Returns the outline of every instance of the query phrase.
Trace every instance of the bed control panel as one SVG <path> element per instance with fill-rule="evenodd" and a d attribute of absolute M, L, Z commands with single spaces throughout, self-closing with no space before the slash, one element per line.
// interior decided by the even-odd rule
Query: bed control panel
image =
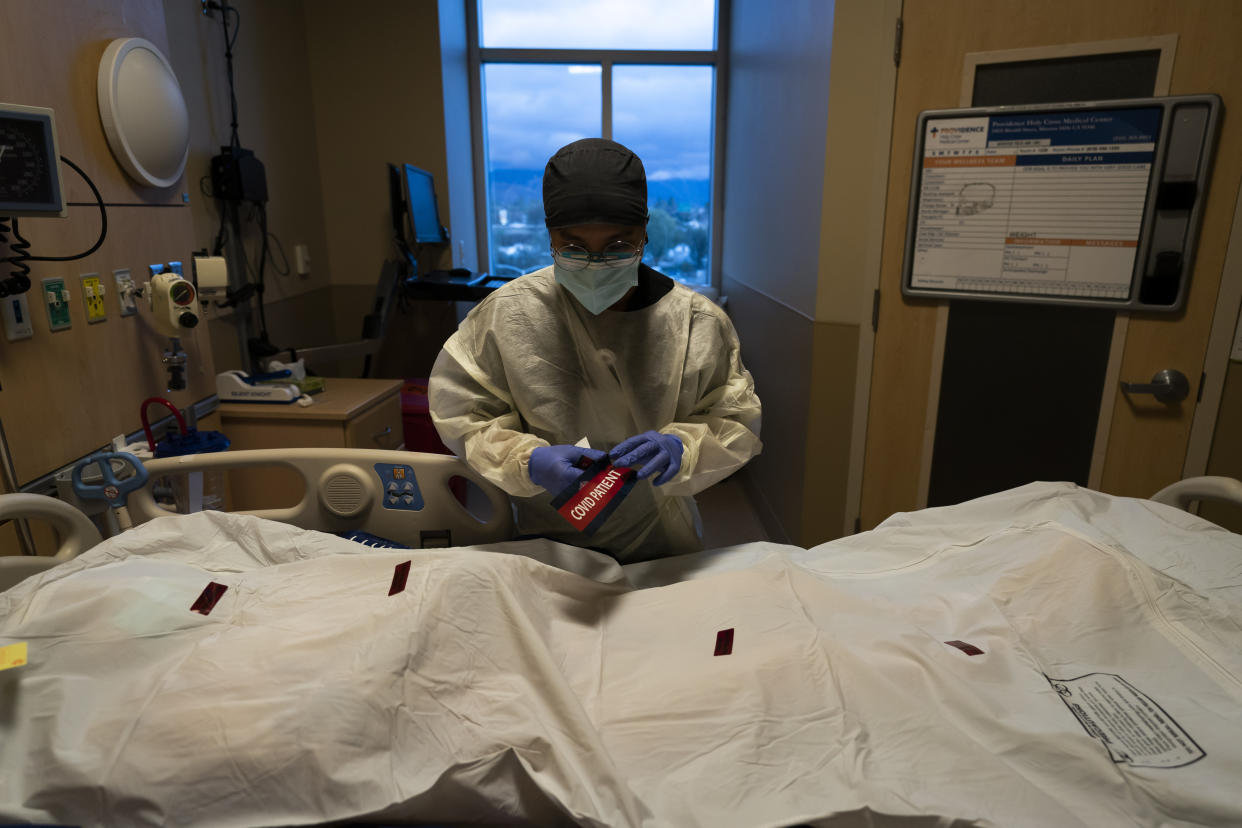
<path fill-rule="evenodd" d="M 380 480 L 383 508 L 392 509 L 418 511 L 423 509 L 424 503 L 412 466 L 377 463 L 373 466 Z"/>

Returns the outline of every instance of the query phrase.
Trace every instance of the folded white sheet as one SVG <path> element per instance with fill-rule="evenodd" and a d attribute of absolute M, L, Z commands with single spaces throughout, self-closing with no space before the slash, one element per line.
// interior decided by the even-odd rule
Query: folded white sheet
<path fill-rule="evenodd" d="M 289 825 L 352 818 L 505 824 L 630 826 L 941 825 L 1242 825 L 1242 539 L 1174 509 L 1055 484 L 1035 484 L 959 506 L 896 516 L 877 530 L 811 549 L 761 544 L 621 568 L 599 556 L 541 541 L 465 549 L 382 553 L 322 534 L 218 512 L 156 520 L 0 595 L 0 645 L 26 640 L 31 663 L 0 674 L 0 818 L 97 825 Z M 207 616 L 189 610 L 212 581 L 228 588 Z M 403 589 L 389 596 L 401 564 L 411 562 Z"/>

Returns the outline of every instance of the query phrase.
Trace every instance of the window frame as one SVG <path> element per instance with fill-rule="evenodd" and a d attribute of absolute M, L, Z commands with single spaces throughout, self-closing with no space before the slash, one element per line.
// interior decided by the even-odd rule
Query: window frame
<path fill-rule="evenodd" d="M 723 216 L 725 137 L 728 79 L 727 65 L 730 0 L 716 0 L 715 47 L 710 50 L 663 50 L 484 48 L 479 45 L 479 0 L 463 0 L 466 14 L 467 57 L 469 70 L 470 104 L 477 255 L 481 270 L 491 270 L 490 229 L 488 221 L 487 152 L 482 101 L 482 68 L 486 63 L 533 64 L 597 64 L 601 66 L 601 137 L 612 140 L 612 68 L 617 65 L 707 65 L 713 67 L 710 205 L 711 223 L 708 253 L 708 284 L 690 286 L 718 291 L 720 283 Z"/>

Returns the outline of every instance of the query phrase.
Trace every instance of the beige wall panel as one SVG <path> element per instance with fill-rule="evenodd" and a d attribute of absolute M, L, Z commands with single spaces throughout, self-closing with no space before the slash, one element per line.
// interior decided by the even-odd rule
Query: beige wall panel
<path fill-rule="evenodd" d="M 302 2 L 261 2 L 257 0 L 231 0 L 242 20 L 233 51 L 239 141 L 264 164 L 269 195 L 266 207 L 268 228 L 273 235 L 271 255 L 265 269 L 265 308 L 271 341 L 281 347 L 336 342 L 332 315 L 327 302 L 297 301 L 298 297 L 326 289 L 332 278 L 332 266 L 327 245 L 306 37 L 306 22 Z M 213 248 L 220 224 L 218 202 L 210 196 L 210 161 L 231 139 L 231 115 L 223 30 L 218 12 L 204 17 L 197 3 L 164 0 L 169 40 L 180 47 L 170 57 L 181 81 L 191 119 L 191 145 L 186 177 L 194 229 L 195 248 Z M 210 327 L 218 364 L 223 368 L 242 368 L 241 347 L 232 310 L 216 310 Z M 242 206 L 242 235 L 252 266 L 257 264 L 262 242 L 256 207 Z M 295 273 L 295 245 L 306 245 L 311 263 L 309 276 Z M 257 306 L 251 301 L 252 334 L 257 334 L 259 321 Z"/>
<path fill-rule="evenodd" d="M 812 345 L 815 333 L 811 319 L 725 275 L 724 288 L 729 297 L 730 314 L 741 342 L 743 362 L 754 378 L 763 407 L 762 438 L 764 446 L 762 454 L 749 463 L 748 487 L 766 530 L 773 541 L 797 543 L 803 525 L 804 481 L 808 460 L 806 439 L 811 399 L 810 378 Z"/>
<path fill-rule="evenodd" d="M 955 106 L 962 54 L 973 49 L 963 33 L 945 25 L 928 9 L 909 4 L 902 10 L 906 27 L 935 25 L 935 36 L 908 37 L 903 45 L 903 61 L 930 61 L 942 71 L 912 73 L 898 71 L 880 283 L 881 296 L 875 345 L 867 432 L 866 465 L 860 506 L 861 528 L 871 528 L 895 511 L 912 508 L 918 499 L 918 469 L 923 447 L 923 433 L 932 368 L 932 347 L 936 324 L 936 302 L 905 300 L 900 293 L 900 282 L 910 181 L 910 164 L 914 143 L 913 121 L 921 109 Z"/>
<path fill-rule="evenodd" d="M 28 293 L 34 338 L 4 344 L 0 358 L 0 413 L 13 454 L 19 483 L 25 483 L 107 443 L 114 435 L 138 428 L 138 404 L 149 396 L 165 396 L 181 408 L 214 392 L 214 366 L 204 326 L 197 327 L 181 343 L 188 356 L 186 391 L 166 393 L 167 374 L 160 359 L 170 340 L 154 331 L 144 300 L 139 300 L 138 314 L 121 318 L 112 270 L 128 267 L 140 283 L 146 281 L 146 263 L 188 259 L 191 245 L 187 210 L 177 207 L 110 207 L 108 236 L 100 250 L 80 262 L 33 262 L 30 277 L 36 286 Z M 69 219 L 28 219 L 22 226 L 35 251 L 56 254 L 87 249 L 97 237 L 98 219 L 89 220 L 74 213 Z M 52 332 L 42 297 L 40 279 L 49 276 L 65 278 L 70 294 L 71 328 Z M 105 285 L 106 320 L 87 325 L 79 275 L 96 271 Z"/>
<path fill-rule="evenodd" d="M 269 196 L 267 205 L 268 229 L 282 244 L 291 270 L 286 275 L 275 272 L 285 264 L 274 244 L 266 272 L 266 302 L 272 305 L 292 296 L 322 288 L 331 282 L 332 265 L 326 240 L 305 32 L 306 26 L 302 3 L 231 0 L 242 18 L 233 52 L 240 142 L 264 163 Z M 230 140 L 230 109 L 223 32 L 218 13 L 204 17 L 197 3 L 165 0 L 169 38 L 181 46 L 171 59 L 183 86 L 191 119 L 191 144 L 186 176 L 197 247 L 212 247 L 220 224 L 217 202 L 209 196 L 210 180 L 200 183 L 210 172 L 210 161 Z M 254 207 L 245 206 L 244 238 L 252 264 L 256 264 L 262 239 Z M 306 244 L 312 265 L 310 275 L 300 276 L 293 271 L 294 246 Z"/>
<path fill-rule="evenodd" d="M 386 163 L 409 163 L 429 171 L 435 178 L 441 221 L 449 217 L 436 0 L 379 0 L 353 5 L 343 14 L 339 3 L 328 0 L 308 0 L 305 4 L 309 67 L 308 81 L 312 86 L 314 119 L 323 197 L 326 238 L 335 284 L 375 285 L 384 261 L 397 255 L 391 231 Z M 450 264 L 446 246 L 439 264 Z"/>
<path fill-rule="evenodd" d="M 117 434 L 137 429 L 139 401 L 151 395 L 165 395 L 167 375 L 159 360 L 169 341 L 152 330 L 148 311 L 121 319 L 112 270 L 127 267 L 141 284 L 146 278 L 146 264 L 188 259 L 193 245 L 189 212 L 181 207 L 181 187 L 157 190 L 133 186 L 109 151 L 99 118 L 96 88 L 99 58 L 110 41 L 119 37 L 142 36 L 169 53 L 162 4 L 156 0 L 78 0 L 53 4 L 35 0 L 6 0 L 0 59 L 0 100 L 55 108 L 61 152 L 86 170 L 109 203 L 127 205 L 173 204 L 178 206 L 110 206 L 108 236 L 100 250 L 79 262 L 32 262 L 30 299 L 34 338 L 6 344 L 0 357 L 0 407 L 19 483 L 27 482 L 97 448 Z M 71 207 L 66 219 L 25 219 L 21 225 L 35 255 L 63 255 L 86 250 L 96 240 L 100 221 L 93 207 Z M 189 358 L 189 390 L 167 395 L 181 407 L 214 391 L 212 359 L 202 327 L 182 339 Z M 47 275 L 65 278 L 70 294 L 71 329 L 50 333 L 39 280 Z M 89 326 L 86 322 L 79 274 L 98 272 L 106 290 L 107 320 Z M 69 201 L 94 201 L 77 174 L 63 168 Z"/>
<path fill-rule="evenodd" d="M 899 3 L 870 0 L 836 0 L 834 14 L 822 212 L 819 245 L 820 275 L 814 313 L 816 320 L 857 324 L 869 320 L 868 274 L 875 274 L 880 238 L 874 226 L 883 209 L 884 186 L 889 172 L 886 142 L 876 137 L 890 135 L 892 123 L 891 99 L 897 70 L 891 55 Z"/>
<path fill-rule="evenodd" d="M 816 322 L 813 335 L 809 413 L 806 446 L 807 465 L 803 495 L 803 521 L 798 544 L 807 547 L 840 537 L 846 518 L 845 511 L 849 471 L 850 438 L 854 408 L 854 378 L 858 359 L 859 326 Z"/>
<path fill-rule="evenodd" d="M 91 176 L 106 202 L 181 204 L 184 181 L 166 190 L 139 186 L 122 169 L 109 151 L 99 115 L 97 93 L 98 64 L 109 42 L 120 37 L 140 37 L 149 40 L 168 57 L 169 53 L 161 0 L 79 0 L 55 2 L 44 0 L 3 0 L 3 26 L 0 30 L 0 102 L 54 108 L 61 154 L 76 162 Z M 61 165 L 67 201 L 95 201 L 88 187 L 71 169 Z"/>

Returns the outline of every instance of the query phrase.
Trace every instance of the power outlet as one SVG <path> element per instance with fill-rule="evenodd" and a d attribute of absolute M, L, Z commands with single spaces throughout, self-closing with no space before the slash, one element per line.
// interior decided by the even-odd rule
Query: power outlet
<path fill-rule="evenodd" d="M 311 272 L 311 259 L 308 246 L 304 244 L 297 244 L 295 247 L 295 272 L 300 276 L 308 276 Z"/>
<path fill-rule="evenodd" d="M 97 273 L 90 273 L 80 275 L 83 299 L 85 306 L 88 325 L 106 320 L 106 306 L 104 300 L 105 289 Z"/>
<path fill-rule="evenodd" d="M 6 334 L 9 341 L 16 341 L 33 337 L 33 329 L 30 317 L 27 296 L 23 294 L 8 297 L 3 300 L 3 316 Z"/>
<path fill-rule="evenodd" d="M 72 324 L 69 305 L 71 297 L 63 279 L 58 277 L 46 277 L 41 280 L 42 287 L 49 320 L 49 327 L 51 331 L 55 331 L 70 328 Z"/>
<path fill-rule="evenodd" d="M 112 272 L 116 285 L 121 317 L 131 316 L 136 312 L 136 302 L 135 298 L 137 287 L 128 269 L 117 269 Z"/>

